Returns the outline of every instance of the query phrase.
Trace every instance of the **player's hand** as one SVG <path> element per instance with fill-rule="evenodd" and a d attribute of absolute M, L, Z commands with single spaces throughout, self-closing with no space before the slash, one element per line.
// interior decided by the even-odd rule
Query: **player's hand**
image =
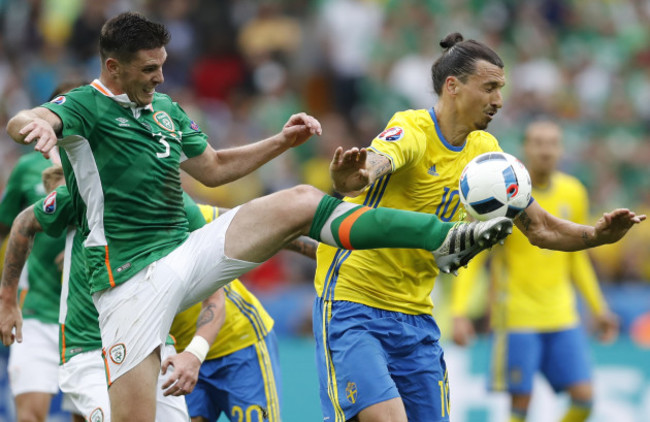
<path fill-rule="evenodd" d="M 303 112 L 292 115 L 284 126 L 280 134 L 289 147 L 295 147 L 300 145 L 307 141 L 312 135 L 322 135 L 322 129 L 319 121 L 313 117 Z"/>
<path fill-rule="evenodd" d="M 26 145 L 36 141 L 34 149 L 41 152 L 45 158 L 50 158 L 50 153 L 57 143 L 57 137 L 51 125 L 46 120 L 39 118 L 34 118 L 31 122 L 24 126 L 18 133 L 24 137 L 23 141 Z"/>
<path fill-rule="evenodd" d="M 347 150 L 344 152 L 342 147 L 338 147 L 335 151 L 330 166 L 330 175 L 332 179 L 334 188 L 338 192 L 345 194 L 358 192 L 362 190 L 369 184 L 370 178 L 366 163 L 367 155 L 367 151 L 364 147 L 360 149 L 355 147 Z"/>
<path fill-rule="evenodd" d="M 619 320 L 618 316 L 608 311 L 594 317 L 594 322 L 597 338 L 603 343 L 611 343 L 615 341 L 619 333 Z"/>
<path fill-rule="evenodd" d="M 165 375 L 169 367 L 173 366 L 173 371 L 167 380 L 162 386 L 164 396 L 179 396 L 188 394 L 192 392 L 198 380 L 198 376 L 201 363 L 196 356 L 189 352 L 184 352 L 168 357 L 163 363 L 161 369 L 162 374 Z"/>
<path fill-rule="evenodd" d="M 460 346 L 467 346 L 474 340 L 475 336 L 475 331 L 472 323 L 470 319 L 465 317 L 454 317 L 453 320 L 452 339 L 454 343 Z"/>
<path fill-rule="evenodd" d="M 22 342 L 22 314 L 19 306 L 16 300 L 13 301 L 4 299 L 0 301 L 0 336 L 4 345 L 9 347 L 14 341 Z M 12 294 L 15 298 L 15 292 L 8 294 Z"/>
<path fill-rule="evenodd" d="M 646 219 L 646 215 L 637 215 L 633 212 L 627 209 L 616 209 L 608 213 L 604 213 L 602 217 L 598 220 L 595 226 L 595 239 L 598 245 L 602 244 L 613 243 L 621 239 L 633 225 L 638 224 Z"/>

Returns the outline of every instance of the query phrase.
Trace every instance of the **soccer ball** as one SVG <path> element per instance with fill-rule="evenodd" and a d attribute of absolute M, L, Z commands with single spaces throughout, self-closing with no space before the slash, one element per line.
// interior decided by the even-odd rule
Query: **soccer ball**
<path fill-rule="evenodd" d="M 461 174 L 459 185 L 461 201 L 467 212 L 477 220 L 483 221 L 498 217 L 504 217 L 513 218 L 529 205 L 531 194 L 531 182 L 529 174 L 522 162 L 512 155 L 501 152 L 489 152 L 477 156 L 466 165 Z"/>

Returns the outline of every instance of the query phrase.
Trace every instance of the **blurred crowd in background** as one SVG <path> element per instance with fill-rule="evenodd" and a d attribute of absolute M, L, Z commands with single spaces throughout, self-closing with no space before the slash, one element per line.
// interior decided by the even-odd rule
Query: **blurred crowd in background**
<path fill-rule="evenodd" d="M 539 114 L 555 118 L 565 129 L 565 155 L 561 169 L 580 178 L 589 189 L 594 220 L 604 211 L 621 206 L 648 213 L 650 204 L 650 0 L 163 0 L 0 0 L 0 127 L 18 110 L 44 103 L 60 82 L 74 80 L 89 82 L 99 74 L 97 39 L 104 20 L 124 10 L 137 10 L 167 25 L 172 35 L 164 70 L 165 82 L 158 90 L 171 95 L 208 134 L 212 145 L 218 148 L 244 144 L 277 133 L 290 114 L 305 110 L 322 121 L 323 135 L 286 154 L 242 180 L 213 190 L 185 179 L 186 190 L 200 202 L 230 207 L 260 195 L 304 182 L 331 192 L 328 163 L 336 146 L 366 146 L 378 134 L 395 111 L 408 108 L 430 108 L 435 102 L 429 67 L 441 52 L 438 42 L 451 31 L 480 40 L 494 48 L 504 59 L 508 81 L 504 91 L 504 106 L 489 128 L 506 151 L 519 156 L 523 127 Z M 603 283 L 650 281 L 650 224 L 643 224 L 620 244 L 594 249 L 592 256 Z M 314 263 L 286 252 L 247 277 L 254 290 L 263 291 L 290 285 L 310 286 Z M 31 149 L 14 144 L 3 130 L 0 134 L 0 193 L 17 158 Z"/>

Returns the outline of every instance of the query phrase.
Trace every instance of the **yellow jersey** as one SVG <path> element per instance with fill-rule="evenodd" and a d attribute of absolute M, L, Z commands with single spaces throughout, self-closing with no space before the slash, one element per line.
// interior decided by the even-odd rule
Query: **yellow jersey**
<path fill-rule="evenodd" d="M 354 198 L 343 198 L 348 202 L 374 207 L 387 207 L 436 214 L 442 221 L 455 221 L 461 207 L 458 187 L 460 174 L 467 163 L 481 153 L 501 150 L 496 139 L 484 130 L 471 132 L 462 146 L 456 147 L 448 143 L 441 134 L 434 112 L 430 110 L 409 110 L 396 113 L 389 122 L 385 130 L 372 141 L 370 150 L 387 157 L 392 165 L 392 171 L 376 181 L 360 195 Z M 317 253 L 317 266 L 315 278 L 315 287 L 318 295 L 325 300 L 344 300 L 382 309 L 410 314 L 431 314 L 433 306 L 430 296 L 438 270 L 430 251 L 411 249 L 381 249 L 348 251 L 320 244 Z"/>
<path fill-rule="evenodd" d="M 515 229 L 502 246 L 494 247 L 490 256 L 492 260 L 490 274 L 492 294 L 492 306 L 491 321 L 493 329 L 516 330 L 554 331 L 577 325 L 579 320 L 574 289 L 574 284 L 582 294 L 593 313 L 598 314 L 604 310 L 605 303 L 586 251 L 568 252 L 546 250 L 531 245 L 521 231 Z M 532 195 L 542 208 L 555 216 L 581 224 L 586 224 L 588 212 L 588 197 L 585 187 L 574 177 L 556 171 L 546 188 L 533 187 Z M 480 267 L 480 259 L 484 260 L 487 254 L 483 253 L 479 260 L 472 261 L 467 270 L 462 270 L 454 284 L 454 297 L 452 301 L 452 314 L 464 314 L 463 304 L 471 293 L 471 286 Z"/>
<path fill-rule="evenodd" d="M 208 360 L 225 356 L 252 345 L 265 337 L 273 329 L 274 322 L 258 300 L 239 280 L 235 279 L 229 284 L 223 287 L 225 295 L 225 311 L 226 315 L 224 323 L 215 341 L 210 348 L 206 358 Z M 175 347 L 179 353 L 185 349 L 192 339 L 196 331 L 196 324 L 201 308 L 201 302 L 176 315 L 169 333 L 176 339 Z M 218 216 L 218 208 L 206 205 L 198 205 L 208 224 Z"/>

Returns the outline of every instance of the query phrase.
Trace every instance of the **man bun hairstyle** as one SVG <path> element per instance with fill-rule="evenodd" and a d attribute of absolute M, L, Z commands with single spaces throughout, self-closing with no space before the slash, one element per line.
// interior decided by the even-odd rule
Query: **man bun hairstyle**
<path fill-rule="evenodd" d="M 476 69 L 476 62 L 480 60 L 484 60 L 501 68 L 505 67 L 503 62 L 497 53 L 483 43 L 473 40 L 465 40 L 461 33 L 455 32 L 449 34 L 440 41 L 440 45 L 444 50 L 441 56 L 432 64 L 431 73 L 434 90 L 437 95 L 441 96 L 443 84 L 448 76 L 455 76 L 464 83 L 470 75 L 474 73 Z"/>
<path fill-rule="evenodd" d="M 99 39 L 99 49 L 102 62 L 111 57 L 121 61 L 130 61 L 139 50 L 149 50 L 163 47 L 169 42 L 171 37 L 169 32 L 166 27 L 162 24 L 150 21 L 144 16 L 135 12 L 125 12 L 110 19 L 102 27 Z"/>

